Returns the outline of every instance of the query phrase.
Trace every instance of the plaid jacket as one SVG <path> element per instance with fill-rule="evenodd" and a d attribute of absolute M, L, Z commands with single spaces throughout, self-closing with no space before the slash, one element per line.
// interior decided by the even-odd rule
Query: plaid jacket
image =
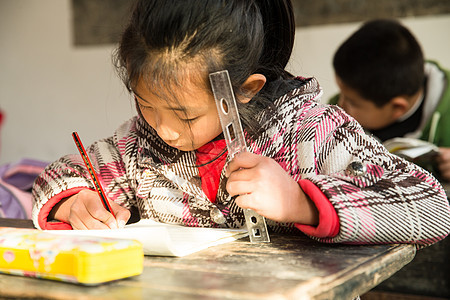
<path fill-rule="evenodd" d="M 450 230 L 450 209 L 444 190 L 436 179 L 419 167 L 387 152 L 385 148 L 373 138 L 365 134 L 361 126 L 337 106 L 324 105 L 317 101 L 321 94 L 321 90 L 315 78 L 299 79 L 304 83 L 275 100 L 275 108 L 261 112 L 261 119 L 266 114 L 272 116 L 262 126 L 262 130 L 256 138 L 247 142 L 250 151 L 273 158 L 297 181 L 310 181 L 326 196 L 336 211 L 339 219 L 339 233 L 330 238 L 315 238 L 323 242 L 348 243 L 411 243 L 428 245 L 446 237 Z M 166 145 L 140 117 L 134 117 L 119 128 L 112 137 L 98 141 L 88 148 L 88 153 L 109 198 L 125 207 L 137 207 L 142 218 L 150 218 L 163 222 L 202 227 L 242 227 L 244 223 L 243 212 L 225 190 L 226 179 L 223 168 L 215 203 L 209 201 L 202 190 L 197 168 L 195 151 L 183 152 Z M 38 228 L 42 227 L 42 208 L 47 201 L 53 201 L 53 205 L 62 198 L 77 192 L 82 188 L 93 188 L 89 176 L 79 155 L 67 155 L 48 166 L 36 181 L 33 190 L 34 203 L 33 220 Z M 269 229 L 276 231 L 296 230 L 293 224 L 280 224 L 268 220 Z M 211 216 L 219 211 L 225 216 L 226 222 L 220 225 L 214 222 Z M 355 166 L 363 166 L 363 170 L 356 170 Z"/>

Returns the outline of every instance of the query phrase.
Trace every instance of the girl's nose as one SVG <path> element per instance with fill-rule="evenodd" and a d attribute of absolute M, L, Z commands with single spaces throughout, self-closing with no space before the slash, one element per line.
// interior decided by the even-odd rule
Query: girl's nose
<path fill-rule="evenodd" d="M 159 123 L 161 124 L 157 124 L 156 130 L 159 136 L 165 141 L 175 141 L 180 137 L 180 133 L 173 129 L 169 126 L 166 126 L 165 124 Z"/>

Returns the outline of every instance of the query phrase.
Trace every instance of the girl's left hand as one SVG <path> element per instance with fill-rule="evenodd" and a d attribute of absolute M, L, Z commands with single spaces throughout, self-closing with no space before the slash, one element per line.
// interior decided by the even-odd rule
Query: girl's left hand
<path fill-rule="evenodd" d="M 242 208 L 248 208 L 269 219 L 279 222 L 291 222 L 310 225 L 318 225 L 318 211 L 311 199 L 306 195 L 295 180 L 273 159 L 248 152 L 242 152 L 235 156 L 228 166 L 226 172 L 228 179 L 226 187 L 231 196 L 239 195 L 236 199 L 236 204 Z"/>

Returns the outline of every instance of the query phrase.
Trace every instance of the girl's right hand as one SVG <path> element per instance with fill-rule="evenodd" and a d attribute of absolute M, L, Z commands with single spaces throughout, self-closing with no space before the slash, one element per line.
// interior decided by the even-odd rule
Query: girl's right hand
<path fill-rule="evenodd" d="M 130 217 L 131 214 L 129 210 L 112 201 L 108 201 L 116 217 L 116 218 L 109 212 L 105 209 L 99 196 L 96 192 L 88 189 L 84 189 L 78 193 L 71 196 L 61 201 L 53 208 L 49 218 L 53 218 L 71 224 L 73 229 L 110 229 L 123 228 Z"/>

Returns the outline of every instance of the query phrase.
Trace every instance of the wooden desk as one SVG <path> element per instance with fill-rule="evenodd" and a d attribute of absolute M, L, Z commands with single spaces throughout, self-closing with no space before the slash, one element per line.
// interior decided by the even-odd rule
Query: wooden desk
<path fill-rule="evenodd" d="M 254 244 L 250 243 L 247 238 L 227 244 L 213 247 L 181 258 L 159 257 L 146 257 L 144 263 L 144 272 L 139 276 L 94 287 L 86 287 L 73 284 L 8 275 L 0 275 L 0 297 L 8 297 L 56 299 L 188 299 L 344 299 L 350 299 L 369 290 L 392 275 L 412 260 L 415 255 L 415 248 L 410 245 L 392 245 L 358 246 L 322 244 L 314 241 L 303 235 L 290 236 L 272 234 L 272 243 Z M 14 225 L 26 227 L 31 225 L 30 221 L 0 219 L 0 226 L 10 226 Z"/>

